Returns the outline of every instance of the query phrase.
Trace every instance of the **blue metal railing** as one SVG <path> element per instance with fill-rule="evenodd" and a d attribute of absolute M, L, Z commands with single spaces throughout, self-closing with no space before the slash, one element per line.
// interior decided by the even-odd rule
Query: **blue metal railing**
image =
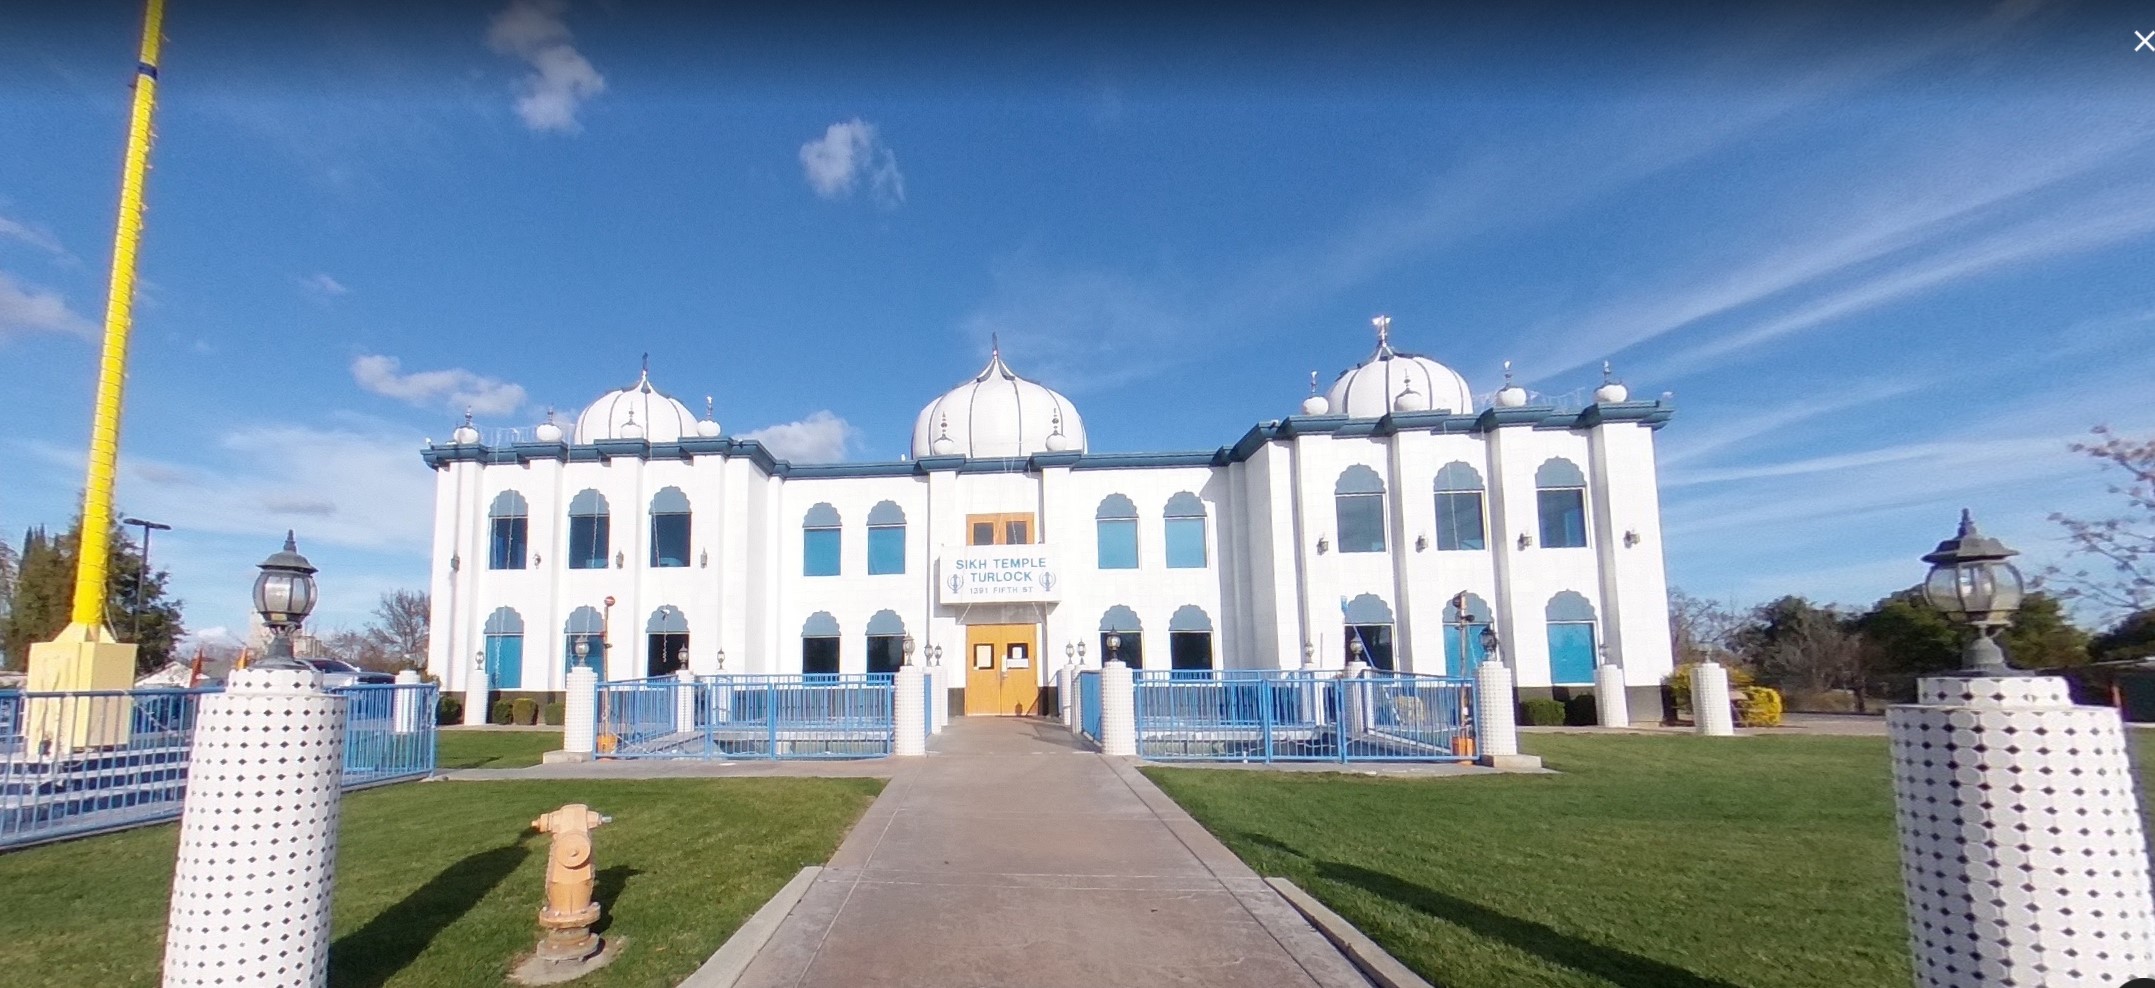
<path fill-rule="evenodd" d="M 1101 724 L 1100 699 L 1101 691 L 1101 678 L 1098 670 L 1079 671 L 1076 678 L 1079 708 L 1077 720 L 1079 733 L 1097 742 L 1100 736 Z"/>
<path fill-rule="evenodd" d="M 1330 673 L 1260 670 L 1222 670 L 1203 675 L 1164 670 L 1133 672 L 1138 755 L 1148 759 L 1239 761 L 1461 761 L 1474 757 L 1471 680 L 1409 674 L 1377 673 L 1349 680 Z"/>
<path fill-rule="evenodd" d="M 894 688 L 891 674 L 706 675 L 686 684 L 675 679 L 600 683 L 598 689 L 598 742 L 602 758 L 809 759 L 880 757 L 890 754 L 894 735 Z"/>
<path fill-rule="evenodd" d="M 0 849 L 143 825 L 178 817 L 186 795 L 187 768 L 202 700 L 219 689 L 154 689 L 55 693 L 0 691 Z M 346 790 L 431 775 L 436 765 L 437 686 L 421 685 L 362 685 L 332 690 L 348 697 L 343 786 Z"/>

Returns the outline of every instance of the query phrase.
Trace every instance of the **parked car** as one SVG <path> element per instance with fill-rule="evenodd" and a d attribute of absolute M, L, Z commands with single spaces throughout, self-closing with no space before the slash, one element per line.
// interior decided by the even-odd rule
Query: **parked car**
<path fill-rule="evenodd" d="M 356 685 L 392 684 L 396 681 L 391 674 L 364 670 L 341 660 L 321 658 L 307 658 L 298 660 L 322 673 L 325 687 L 335 688 Z"/>

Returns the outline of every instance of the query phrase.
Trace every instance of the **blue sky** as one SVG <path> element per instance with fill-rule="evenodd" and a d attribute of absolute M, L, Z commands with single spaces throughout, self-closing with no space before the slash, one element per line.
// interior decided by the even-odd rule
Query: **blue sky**
<path fill-rule="evenodd" d="M 1660 437 L 1671 580 L 1694 594 L 1747 603 L 1789 591 L 1858 605 L 1912 582 L 1964 504 L 2039 567 L 2064 548 L 2048 513 L 2105 511 L 2100 474 L 2065 445 L 2098 423 L 2148 433 L 2155 336 L 2155 52 L 2132 50 L 2155 15 L 2099 5 L 1547 6 L 1498 18 L 1352 5 L 1324 14 L 1261 9 L 1227 25 L 1201 9 L 884 13 L 844 8 L 720 17 L 655 3 L 314 4 L 295 11 L 171 0 L 123 446 L 122 510 L 176 525 L 155 545 L 195 628 L 243 627 L 252 566 L 292 527 L 323 572 L 322 628 L 359 625 L 383 589 L 424 586 L 432 479 L 416 452 L 475 405 L 483 428 L 526 426 L 632 381 L 647 350 L 659 386 L 805 458 L 895 459 L 919 407 L 979 367 L 996 332 L 1012 365 L 1073 397 L 1097 450 L 1211 449 L 1295 408 L 1312 369 L 1329 378 L 1368 353 L 1371 315 L 1390 313 L 1396 342 L 1449 363 L 1487 393 L 1511 359 L 1523 384 L 1552 395 L 1595 385 L 1604 359 L 1642 397 L 1673 391 L 1680 412 Z M 0 11 L 0 405 L 0 537 L 71 515 L 81 478 L 138 7 L 96 0 L 61 14 Z"/>

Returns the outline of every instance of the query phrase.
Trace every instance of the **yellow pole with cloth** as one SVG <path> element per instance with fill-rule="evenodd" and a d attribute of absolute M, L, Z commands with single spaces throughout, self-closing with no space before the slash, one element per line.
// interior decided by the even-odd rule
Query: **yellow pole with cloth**
<path fill-rule="evenodd" d="M 134 683 L 136 646 L 118 642 L 104 625 L 114 482 L 137 253 L 142 223 L 143 188 L 153 136 L 151 123 L 156 93 L 164 0 L 147 0 L 124 164 L 83 506 L 81 536 L 70 623 L 54 640 L 30 646 L 28 687 L 33 691 L 124 690 Z M 83 716 L 87 711 L 62 712 L 61 704 L 49 704 L 46 711 L 31 711 L 33 734 L 40 740 L 58 740 L 67 747 L 115 743 L 125 738 L 126 718 Z"/>

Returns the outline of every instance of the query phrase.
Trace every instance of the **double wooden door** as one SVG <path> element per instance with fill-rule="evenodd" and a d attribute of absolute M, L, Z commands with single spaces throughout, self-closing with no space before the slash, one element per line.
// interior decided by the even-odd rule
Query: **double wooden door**
<path fill-rule="evenodd" d="M 1041 714 L 1038 657 L 1038 625 L 967 625 L 966 678 L 964 713 L 969 716 L 1024 716 Z"/>

